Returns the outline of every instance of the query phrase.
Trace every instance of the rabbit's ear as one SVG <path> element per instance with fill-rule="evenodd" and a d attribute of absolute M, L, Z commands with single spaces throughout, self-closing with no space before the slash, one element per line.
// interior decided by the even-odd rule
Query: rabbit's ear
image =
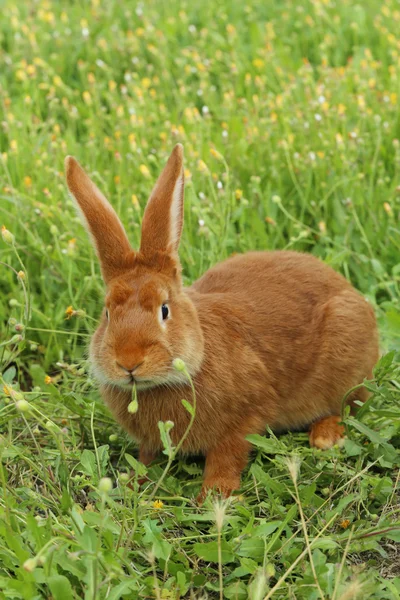
<path fill-rule="evenodd" d="M 178 250 L 183 224 L 184 177 L 183 164 L 183 148 L 181 144 L 177 144 L 173 150 L 153 190 L 146 207 L 143 218 L 140 252 L 147 256 L 151 256 L 158 252 L 165 252 L 175 254 Z"/>
<path fill-rule="evenodd" d="M 134 255 L 123 226 L 113 208 L 85 172 L 77 161 L 69 155 L 65 160 L 65 169 L 68 188 L 75 201 L 84 224 L 89 233 L 98 256 L 104 281 L 108 283 L 111 279 L 128 268 Z"/>

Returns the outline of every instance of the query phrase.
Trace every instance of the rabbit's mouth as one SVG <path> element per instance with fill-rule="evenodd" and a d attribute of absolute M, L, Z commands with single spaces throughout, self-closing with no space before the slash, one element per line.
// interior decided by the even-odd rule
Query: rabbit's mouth
<path fill-rule="evenodd" d="M 123 375 L 112 368 L 110 368 L 110 364 L 102 365 L 92 356 L 91 367 L 91 371 L 92 375 L 97 382 L 104 385 L 109 385 L 131 392 L 135 385 L 138 392 L 149 390 L 153 388 L 163 387 L 167 388 L 176 387 L 188 384 L 187 377 L 184 372 L 180 372 L 173 368 L 172 364 L 159 365 L 159 367 L 152 372 L 142 373 L 126 373 Z"/>
<path fill-rule="evenodd" d="M 120 387 L 127 390 L 131 391 L 135 385 L 138 391 L 140 391 L 154 387 L 159 385 L 152 380 L 148 379 L 147 380 L 143 379 L 142 380 L 136 379 L 132 377 L 128 382 L 121 382 L 117 384 Z"/>

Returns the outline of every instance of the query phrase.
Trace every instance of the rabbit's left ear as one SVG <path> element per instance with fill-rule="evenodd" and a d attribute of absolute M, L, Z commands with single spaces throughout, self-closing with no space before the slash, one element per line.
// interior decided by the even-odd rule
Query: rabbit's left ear
<path fill-rule="evenodd" d="M 134 254 L 123 226 L 113 208 L 95 185 L 76 160 L 69 155 L 65 161 L 65 168 L 67 184 L 70 192 L 74 199 L 85 226 L 89 233 L 100 262 L 103 278 L 106 284 L 113 278 L 120 275 L 131 265 Z"/>
<path fill-rule="evenodd" d="M 146 207 L 143 218 L 140 252 L 144 255 L 149 257 L 158 252 L 174 254 L 178 251 L 183 225 L 184 178 L 183 163 L 183 148 L 181 144 L 177 144 L 173 150 L 153 190 Z"/>

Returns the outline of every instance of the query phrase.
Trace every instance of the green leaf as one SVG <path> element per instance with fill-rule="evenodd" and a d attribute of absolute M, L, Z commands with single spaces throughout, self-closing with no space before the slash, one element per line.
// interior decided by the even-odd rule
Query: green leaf
<path fill-rule="evenodd" d="M 123 581 L 116 586 L 112 588 L 110 593 L 107 596 L 107 600 L 120 600 L 120 598 L 130 592 L 137 591 L 138 585 L 135 579 L 132 579 L 132 574 L 130 574 L 128 579 Z M 132 594 L 131 597 L 135 597 L 137 596 Z"/>
<path fill-rule="evenodd" d="M 62 494 L 60 503 L 61 509 L 63 513 L 67 513 L 71 508 L 73 503 L 72 499 L 66 487 L 63 488 Z"/>
<path fill-rule="evenodd" d="M 353 456 L 359 456 L 362 452 L 362 446 L 360 445 L 356 442 L 350 439 L 346 438 L 345 437 L 344 445 L 344 449 L 346 453 L 346 455 L 350 457 Z"/>
<path fill-rule="evenodd" d="M 91 553 L 96 551 L 98 539 L 97 532 L 89 526 L 84 525 L 83 533 L 80 537 L 80 541 L 82 546 L 86 551 Z"/>
<path fill-rule="evenodd" d="M 313 550 L 316 549 L 320 549 L 325 551 L 328 550 L 339 548 L 341 546 L 337 542 L 330 538 L 326 537 L 321 537 L 316 540 L 316 541 L 312 543 L 312 546 Z"/>
<path fill-rule="evenodd" d="M 271 522 L 262 524 L 255 528 L 254 529 L 252 535 L 253 535 L 257 537 L 266 537 L 276 531 L 281 524 L 283 522 L 279 521 L 275 521 Z"/>
<path fill-rule="evenodd" d="M 14 366 L 11 366 L 4 372 L 3 377 L 5 383 L 10 384 L 11 384 L 14 379 L 16 375 L 16 370 Z"/>
<path fill-rule="evenodd" d="M 198 543 L 194 544 L 194 550 L 198 557 L 206 561 L 218 563 L 218 541 L 212 541 L 214 542 Z M 232 545 L 226 541 L 222 539 L 221 544 L 222 564 L 233 562 L 235 558 L 232 549 Z"/>
<path fill-rule="evenodd" d="M 166 425 L 163 421 L 159 421 L 158 424 L 161 440 L 164 448 L 163 453 L 170 457 L 173 451 L 173 448 L 171 440 L 169 433 L 169 430 L 167 430 Z"/>
<path fill-rule="evenodd" d="M 242 557 L 247 557 L 257 561 L 261 561 L 263 559 L 265 551 L 265 542 L 260 538 L 255 537 L 251 537 L 244 540 L 243 541 L 238 549 L 237 554 Z"/>
<path fill-rule="evenodd" d="M 78 505 L 74 505 L 72 508 L 71 513 L 72 522 L 75 526 L 76 530 L 80 533 L 83 532 L 84 527 L 85 525 L 82 518 L 77 506 Z"/>
<path fill-rule="evenodd" d="M 366 436 L 372 443 L 377 444 L 384 444 L 385 440 L 377 433 L 368 427 L 363 423 L 354 418 L 350 417 L 346 420 L 350 424 L 355 428 Z"/>
<path fill-rule="evenodd" d="M 385 537 L 396 542 L 400 542 L 400 527 L 396 528 L 393 528 L 393 530 L 385 534 L 384 537 Z"/>
<path fill-rule="evenodd" d="M 85 449 L 82 453 L 80 458 L 80 462 L 83 470 L 89 476 L 93 477 L 97 475 L 96 468 L 96 459 L 94 453 L 90 450 Z"/>
<path fill-rule="evenodd" d="M 239 580 L 229 585 L 224 587 L 224 596 L 230 600 L 245 600 L 248 596 L 247 591 L 247 587 L 244 582 Z"/>
<path fill-rule="evenodd" d="M 261 449 L 266 453 L 271 454 L 287 454 L 287 449 L 283 447 L 283 444 L 277 440 L 273 438 L 267 438 L 258 434 L 251 434 L 245 437 L 249 441 L 255 446 Z"/>
<path fill-rule="evenodd" d="M 194 415 L 194 408 L 186 399 L 182 399 L 181 401 L 183 406 L 184 406 L 188 413 L 192 416 Z"/>
<path fill-rule="evenodd" d="M 158 526 L 156 521 L 152 519 L 146 519 L 142 522 L 146 532 L 144 538 L 144 542 L 152 545 L 152 550 L 157 558 L 161 559 L 168 560 L 170 556 L 172 551 L 172 547 L 170 543 L 163 538 L 162 533 L 162 527 Z"/>
<path fill-rule="evenodd" d="M 60 575 L 53 575 L 48 578 L 48 584 L 52 595 L 55 600 L 73 600 L 74 597 L 71 585 L 69 581 L 66 576 Z"/>
<path fill-rule="evenodd" d="M 104 446 L 99 446 L 97 450 L 98 457 L 100 470 L 102 476 L 106 474 L 108 462 L 109 462 L 109 445 L 102 445 Z"/>
<path fill-rule="evenodd" d="M 147 472 L 147 468 L 140 462 L 132 456 L 126 453 L 125 454 L 125 458 L 128 463 L 133 469 L 136 475 L 136 472 L 139 477 L 141 477 L 145 476 Z"/>
<path fill-rule="evenodd" d="M 387 312 L 385 316 L 388 327 L 393 333 L 398 333 L 396 334 L 400 335 L 400 312 L 399 312 L 393 308 Z M 380 367 L 380 363 L 378 363 L 379 365 Z"/>

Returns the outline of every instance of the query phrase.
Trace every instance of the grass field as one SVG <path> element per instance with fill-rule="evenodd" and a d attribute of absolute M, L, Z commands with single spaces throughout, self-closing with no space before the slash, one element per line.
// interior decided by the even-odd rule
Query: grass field
<path fill-rule="evenodd" d="M 353 3 L 348 0 L 176 2 L 104 2 L 2 1 L 0 25 L 0 226 L 4 224 L 0 246 L 0 599 L 190 598 L 342 600 L 400 598 L 400 531 L 399 470 L 400 422 L 399 297 L 400 275 L 400 5 L 393 0 Z M 177 140 L 185 145 L 186 185 L 185 228 L 180 252 L 187 284 L 220 259 L 250 249 L 288 248 L 312 252 L 349 278 L 375 307 L 380 329 L 383 357 L 369 386 L 374 395 L 354 418 L 346 417 L 347 439 L 344 448 L 324 452 L 309 448 L 306 433 L 259 437 L 239 496 L 229 503 L 207 502 L 199 508 L 193 500 L 201 487 L 202 460 L 175 460 L 161 486 L 152 493 L 168 461 L 164 456 L 148 469 L 148 486 L 127 485 L 131 468 L 139 468 L 135 446 L 113 421 L 90 378 L 85 348 L 102 309 L 103 286 L 95 256 L 66 191 L 62 166 L 66 153 L 77 156 L 119 212 L 134 244 L 138 244 L 142 211 L 159 171 Z"/>

